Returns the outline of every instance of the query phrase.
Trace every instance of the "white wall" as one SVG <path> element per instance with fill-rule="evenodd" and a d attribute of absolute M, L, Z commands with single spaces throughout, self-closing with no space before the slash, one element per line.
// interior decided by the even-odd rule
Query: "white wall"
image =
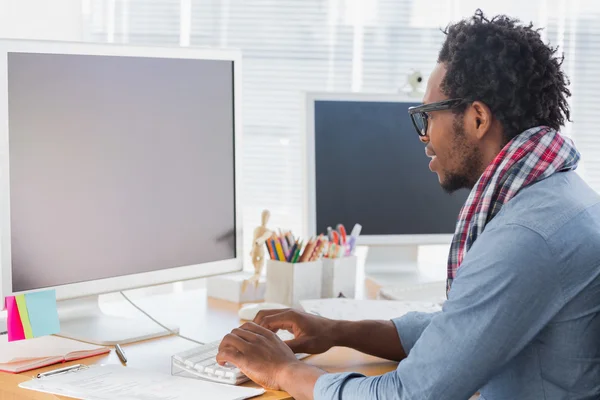
<path fill-rule="evenodd" d="M 82 0 L 0 0 L 0 38 L 15 38 L 32 39 L 78 41 L 82 40 L 82 4 Z"/>

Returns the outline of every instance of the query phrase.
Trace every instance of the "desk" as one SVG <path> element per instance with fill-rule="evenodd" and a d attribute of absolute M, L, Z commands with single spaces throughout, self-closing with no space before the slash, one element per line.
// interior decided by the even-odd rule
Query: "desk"
<path fill-rule="evenodd" d="M 362 354 L 353 350 L 342 348 L 334 348 L 326 353 L 309 357 L 304 361 L 330 372 L 356 371 L 368 375 L 378 375 L 394 370 L 397 364 L 393 362 Z M 162 353 L 168 352 L 168 348 L 177 349 L 179 339 L 171 337 L 163 339 L 158 339 L 127 346 L 126 351 L 130 361 L 127 365 L 136 368 L 170 373 L 170 359 L 168 364 L 164 362 L 164 357 L 153 357 L 151 352 L 156 350 Z M 19 383 L 32 379 L 37 373 L 56 368 L 55 366 L 28 372 L 18 375 L 0 373 L 0 400 L 56 400 L 67 398 L 17 388 Z M 118 364 L 119 360 L 113 351 L 109 355 L 101 356 L 65 364 L 66 365 L 81 363 L 90 364 Z M 286 392 L 270 391 L 255 399 L 269 400 L 292 399 Z M 252 382 L 248 382 L 243 386 L 259 387 Z"/>
<path fill-rule="evenodd" d="M 219 338 L 241 323 L 237 315 L 238 304 L 207 298 L 205 289 L 200 289 L 172 295 L 160 296 L 154 299 L 154 304 L 161 304 L 162 308 L 154 309 L 152 301 L 144 302 L 144 308 L 160 320 L 168 323 L 180 320 L 182 334 L 196 338 L 201 341 L 211 341 Z M 174 336 L 170 336 L 123 346 L 128 358 L 128 367 L 149 370 L 171 374 L 171 356 L 176 353 L 191 348 L 194 344 Z M 394 370 L 397 363 L 366 355 L 347 348 L 334 348 L 326 353 L 309 357 L 304 361 L 330 372 L 356 371 L 367 375 L 378 375 Z M 18 388 L 18 384 L 34 377 L 40 372 L 56 369 L 57 365 L 16 375 L 0 373 L 0 400 L 52 400 L 65 398 Z M 63 366 L 80 363 L 87 364 L 121 364 L 116 354 L 113 350 L 109 354 L 64 364 Z M 286 392 L 269 391 L 257 399 L 264 400 L 291 399 Z M 368 297 L 373 297 L 377 288 L 370 286 L 365 289 Z M 256 387 L 255 383 L 249 382 L 244 385 Z M 190 319 L 190 314 L 197 317 Z"/>

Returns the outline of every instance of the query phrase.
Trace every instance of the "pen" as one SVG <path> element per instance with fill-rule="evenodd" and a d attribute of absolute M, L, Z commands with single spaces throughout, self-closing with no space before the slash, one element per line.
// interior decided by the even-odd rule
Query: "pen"
<path fill-rule="evenodd" d="M 341 244 L 340 239 L 340 235 L 337 231 L 333 230 L 331 234 L 332 236 L 332 240 L 335 245 L 337 245 Z"/>
<path fill-rule="evenodd" d="M 76 364 L 76 365 L 65 367 L 42 373 L 39 373 L 37 376 L 38 379 L 44 377 L 60 374 L 72 371 L 75 371 L 87 367 L 81 364 Z"/>
<path fill-rule="evenodd" d="M 337 258 L 341 258 L 342 257 L 345 255 L 345 251 L 344 246 L 340 245 L 339 248 L 337 256 Z"/>
<path fill-rule="evenodd" d="M 116 352 L 119 358 L 123 364 L 125 364 L 127 363 L 127 359 L 125 354 L 123 350 L 119 344 L 116 344 L 115 347 Z"/>
<path fill-rule="evenodd" d="M 338 224 L 337 229 L 338 233 L 339 232 L 341 239 L 341 244 L 345 245 L 347 241 L 347 234 L 345 228 L 343 224 Z"/>
<path fill-rule="evenodd" d="M 309 255 L 306 261 L 313 261 L 316 259 L 314 258 L 317 252 L 321 245 L 322 241 L 322 237 L 320 235 L 316 240 L 315 245 L 313 249 Z"/>
<path fill-rule="evenodd" d="M 333 258 L 333 256 L 335 249 L 335 243 L 331 242 L 330 241 L 329 246 L 327 252 L 327 258 Z"/>
<path fill-rule="evenodd" d="M 310 261 L 315 261 L 321 258 L 325 247 L 327 242 L 327 240 L 324 236 L 319 239 L 320 241 L 311 258 Z"/>
<path fill-rule="evenodd" d="M 351 237 L 355 237 L 356 238 L 360 235 L 362 228 L 362 227 L 360 224 L 356 223 L 353 228 L 351 232 Z"/>
<path fill-rule="evenodd" d="M 330 242 L 333 242 L 333 234 L 332 236 L 333 231 L 331 227 L 328 227 L 327 230 L 327 236 Z"/>
<path fill-rule="evenodd" d="M 350 248 L 350 254 L 353 254 L 356 247 L 356 242 L 360 234 L 362 229 L 361 225 L 357 223 L 353 228 L 351 234 L 349 242 Z"/>

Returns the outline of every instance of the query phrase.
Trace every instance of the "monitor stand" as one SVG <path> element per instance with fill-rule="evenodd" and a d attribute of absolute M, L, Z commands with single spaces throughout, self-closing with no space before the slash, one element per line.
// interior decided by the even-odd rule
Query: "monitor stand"
<path fill-rule="evenodd" d="M 419 256 L 419 245 L 415 244 L 407 244 L 403 245 L 369 245 L 365 263 L 365 269 L 366 273 L 398 273 L 417 272 L 419 268 L 418 262 Z"/>
<path fill-rule="evenodd" d="M 108 315 L 102 311 L 99 305 L 99 296 L 88 297 L 70 300 L 58 301 L 58 308 L 61 331 L 58 336 L 74 339 L 80 341 L 101 345 L 125 344 L 170 335 L 171 333 L 158 325 L 136 309 L 137 315 L 130 317 Z M 166 325 L 172 332 L 179 332 L 179 327 Z"/>

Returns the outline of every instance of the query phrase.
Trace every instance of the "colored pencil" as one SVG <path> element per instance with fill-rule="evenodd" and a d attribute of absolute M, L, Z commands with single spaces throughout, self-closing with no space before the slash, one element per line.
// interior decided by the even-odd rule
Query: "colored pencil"
<path fill-rule="evenodd" d="M 284 256 L 284 260 L 288 260 L 287 259 L 289 255 L 289 247 L 286 239 L 284 238 L 286 237 L 279 237 L 278 240 L 280 242 Z"/>
<path fill-rule="evenodd" d="M 278 258 L 276 258 L 280 261 L 285 261 L 286 259 L 282 248 L 281 243 L 277 237 L 274 241 L 275 243 L 275 247 Z"/>
<path fill-rule="evenodd" d="M 294 243 L 291 248 L 287 257 L 287 262 L 291 262 L 295 254 L 298 243 Z"/>
<path fill-rule="evenodd" d="M 303 242 L 301 241 L 300 241 L 295 251 L 295 253 L 292 259 L 292 263 L 297 263 L 300 257 L 300 254 L 303 246 Z"/>
<path fill-rule="evenodd" d="M 270 244 L 271 243 L 267 240 L 266 239 L 265 244 L 267 247 L 269 255 L 272 260 L 274 260 L 276 259 L 274 251 Z"/>
<path fill-rule="evenodd" d="M 312 254 L 315 248 L 316 244 L 316 240 L 312 237 L 311 239 L 307 244 L 301 257 L 299 261 L 302 262 L 307 262 Z"/>

